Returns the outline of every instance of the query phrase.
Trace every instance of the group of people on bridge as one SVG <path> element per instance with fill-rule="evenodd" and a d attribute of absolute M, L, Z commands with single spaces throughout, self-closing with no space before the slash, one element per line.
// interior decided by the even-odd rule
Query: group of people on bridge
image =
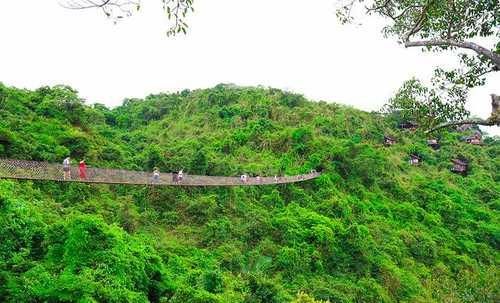
<path fill-rule="evenodd" d="M 63 179 L 66 180 L 70 180 L 71 178 L 71 161 L 70 157 L 66 157 L 63 161 Z M 86 161 L 82 159 L 79 163 L 79 177 L 82 181 L 87 179 L 87 167 L 85 162 Z"/>
<path fill-rule="evenodd" d="M 63 180 L 72 180 L 71 171 L 71 157 L 66 157 L 63 161 L 62 165 L 63 173 Z M 85 160 L 81 160 L 78 167 L 79 177 L 80 180 L 87 180 L 87 166 Z M 178 183 L 182 182 L 184 178 L 184 174 L 182 168 L 180 171 L 172 173 L 172 179 L 173 183 Z M 152 183 L 160 183 L 160 172 L 158 168 L 154 166 L 151 180 Z"/>
<path fill-rule="evenodd" d="M 71 159 L 68 155 L 63 161 L 62 164 L 63 176 L 63 180 L 72 180 L 71 171 Z M 246 174 L 242 174 L 239 179 L 242 184 L 248 184 L 246 183 L 257 184 L 264 183 L 264 178 L 259 175 L 254 177 L 250 177 Z M 88 180 L 87 170 L 87 166 L 86 161 L 82 159 L 79 163 L 78 167 L 79 179 L 82 181 Z M 157 184 L 161 183 L 161 176 L 160 171 L 158 167 L 153 167 L 152 174 L 150 180 L 151 184 Z M 183 182 L 184 178 L 185 178 L 183 168 L 177 172 L 172 172 L 172 183 L 177 184 Z M 284 180 L 281 178 L 283 177 L 275 175 L 273 179 L 274 183 L 278 183 Z M 303 174 L 295 177 L 299 180 L 305 180 L 306 176 Z M 310 174 L 311 173 L 316 173 L 316 170 L 311 170 Z"/>
<path fill-rule="evenodd" d="M 245 184 L 250 182 L 252 180 L 251 176 L 250 178 L 247 174 L 242 174 L 240 177 L 240 179 L 241 183 Z M 262 177 L 259 175 L 256 176 L 252 178 L 254 179 L 255 183 L 262 183 L 263 181 Z M 280 183 L 278 182 L 282 181 L 282 177 L 275 175 L 273 179 L 275 183 Z M 303 180 L 305 179 L 305 175 L 302 174 L 297 176 L 299 180 Z M 316 169 L 315 171 L 314 169 L 309 172 L 312 174 L 316 173 Z"/>
<path fill-rule="evenodd" d="M 241 184 L 242 183 L 247 183 L 252 179 L 246 174 L 242 174 L 240 177 Z M 262 182 L 262 179 L 260 175 L 257 175 L 258 176 L 254 177 L 257 184 Z M 276 184 L 278 182 L 278 178 L 276 175 L 275 178 L 274 176 Z"/>
<path fill-rule="evenodd" d="M 182 168 L 180 171 L 172 173 L 172 182 L 175 183 L 181 183 L 184 179 L 184 173 Z M 154 166 L 153 170 L 152 183 L 157 184 L 155 183 L 160 183 L 160 172 L 158 168 Z"/>

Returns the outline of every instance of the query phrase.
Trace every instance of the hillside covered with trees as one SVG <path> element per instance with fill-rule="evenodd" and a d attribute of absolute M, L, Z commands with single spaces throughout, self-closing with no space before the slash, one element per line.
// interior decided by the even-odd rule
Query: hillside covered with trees
<path fill-rule="evenodd" d="M 500 141 L 488 137 L 481 146 L 466 144 L 462 139 L 467 133 L 443 129 L 435 133 L 442 147 L 438 151 L 427 146 L 427 136 L 421 131 L 400 130 L 397 116 L 365 112 L 333 103 L 310 101 L 299 95 L 268 88 L 247 88 L 222 84 L 210 89 L 151 95 L 142 100 L 129 98 L 121 106 L 111 109 L 99 104 L 85 104 L 73 89 L 64 86 L 44 87 L 34 91 L 19 89 L 0 84 L 0 158 L 29 159 L 60 163 L 69 154 L 75 163 L 84 158 L 90 166 L 151 171 L 154 166 L 165 172 L 183 169 L 189 174 L 235 176 L 245 173 L 256 175 L 296 175 L 315 169 L 324 173 L 318 179 L 298 184 L 221 188 L 159 187 L 0 180 L 0 302 L 11 302 L 321 302 L 500 302 L 500 296 Z M 471 162 L 467 176 L 452 173 L 450 159 L 463 156 Z M 412 166 L 408 161 L 411 153 L 420 154 L 422 165 Z M 398 142 L 389 148 L 383 145 L 384 134 L 394 137 Z"/>

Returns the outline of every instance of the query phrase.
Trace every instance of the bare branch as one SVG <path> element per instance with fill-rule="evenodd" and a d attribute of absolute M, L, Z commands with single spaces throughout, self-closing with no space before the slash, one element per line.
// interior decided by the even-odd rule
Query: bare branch
<path fill-rule="evenodd" d="M 387 7 L 390 3 L 391 0 L 385 0 L 385 2 L 379 6 L 374 7 L 370 8 L 366 8 L 368 13 L 373 11 L 377 11 Z"/>
<path fill-rule="evenodd" d="M 103 0 L 102 3 L 97 3 L 90 0 L 85 0 L 81 1 L 67 1 L 67 4 L 59 2 L 61 6 L 67 9 L 82 9 L 97 8 L 101 8 L 109 4 L 112 0 Z M 81 4 L 83 3 L 81 2 L 85 3 L 87 4 Z"/>
<path fill-rule="evenodd" d="M 412 5 L 414 6 L 410 6 L 405 9 L 400 13 L 396 16 L 390 17 L 394 20 L 398 19 L 402 17 L 407 14 L 410 10 L 418 8 L 422 8 L 424 6 L 420 5 Z"/>
<path fill-rule="evenodd" d="M 139 10 L 141 0 L 60 0 L 60 5 L 65 8 L 69 9 L 78 10 L 90 9 L 94 8 L 101 9 L 106 16 L 112 19 L 116 22 L 124 18 L 132 15 L 135 11 Z M 181 32 L 185 33 L 188 26 L 185 20 L 187 14 L 194 11 L 193 6 L 193 0 L 160 0 L 171 24 L 166 32 L 169 37 Z"/>
<path fill-rule="evenodd" d="M 418 19 L 412 28 L 403 36 L 404 42 L 408 42 L 411 36 L 412 36 L 419 32 L 423 27 L 425 23 L 427 16 L 427 12 L 429 8 L 433 3 L 434 1 L 433 0 L 429 1 L 428 1 L 427 5 L 423 6 L 420 15 Z"/>
<path fill-rule="evenodd" d="M 116 21 L 126 16 L 131 16 L 133 12 L 139 8 L 140 4 L 140 0 L 66 0 L 62 1 L 58 2 L 61 6 L 67 9 L 77 10 L 92 9 L 94 8 L 101 9 L 106 16 Z"/>

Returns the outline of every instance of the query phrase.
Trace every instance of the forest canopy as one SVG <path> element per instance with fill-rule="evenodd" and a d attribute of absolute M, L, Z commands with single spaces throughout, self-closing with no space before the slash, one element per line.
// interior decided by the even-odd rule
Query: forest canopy
<path fill-rule="evenodd" d="M 120 106 L 110 109 L 102 105 L 85 103 L 74 89 L 65 86 L 45 87 L 32 91 L 0 85 L 0 157 L 58 162 L 70 154 L 74 162 L 84 158 L 90 166 L 148 170 L 156 166 L 163 172 L 184 168 L 187 173 L 233 176 L 243 173 L 266 175 L 303 173 L 315 168 L 324 172 L 320 178 L 302 184 L 238 188 L 207 188 L 157 187 L 0 180 L 0 301 L 5 302 L 439 302 L 499 302 L 499 268 L 500 144 L 496 138 L 485 138 L 482 145 L 470 145 L 462 139 L 475 131 L 443 130 L 436 134 L 442 148 L 435 150 L 427 145 L 427 136 L 420 130 L 399 129 L 401 117 L 361 111 L 333 103 L 309 101 L 300 95 L 271 88 L 257 88 L 222 85 L 209 89 L 150 95 L 143 99 L 128 99 Z M 452 159 L 457 157 L 469 159 L 470 169 L 467 176 L 451 173 Z M 419 166 L 409 165 L 409 154 L 418 154 L 423 161 Z M 382 143 L 384 135 L 392 136 L 397 143 L 387 148 Z"/>

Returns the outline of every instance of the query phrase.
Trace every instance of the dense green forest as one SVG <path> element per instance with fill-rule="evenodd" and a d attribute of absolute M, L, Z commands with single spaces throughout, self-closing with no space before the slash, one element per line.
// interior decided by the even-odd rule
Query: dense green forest
<path fill-rule="evenodd" d="M 90 166 L 147 170 L 157 166 L 162 171 L 183 170 L 195 174 L 236 176 L 242 173 L 266 175 L 304 173 L 316 168 L 324 173 L 319 179 L 298 184 L 254 187 L 213 188 L 159 187 L 0 180 L 0 302 L 321 302 L 500 302 L 500 274 L 500 140 L 488 137 L 482 146 L 467 145 L 461 138 L 468 134 L 446 130 L 438 134 L 442 148 L 436 151 L 428 147 L 424 133 L 397 129 L 398 118 L 365 112 L 333 103 L 312 102 L 299 95 L 268 88 L 249 88 L 219 85 L 211 89 L 152 95 L 143 99 L 127 99 L 121 106 L 111 109 L 99 104 L 86 105 L 72 88 L 63 86 L 45 87 L 32 91 L 0 85 L 0 157 L 60 162 L 69 154 L 76 162 L 84 158 Z M 470 160 L 470 173 L 466 176 L 450 173 L 451 159 L 460 155 Z M 424 161 L 420 166 L 410 166 L 409 153 L 418 153 Z M 384 147 L 382 141 L 385 133 L 399 140 L 395 146 Z"/>

